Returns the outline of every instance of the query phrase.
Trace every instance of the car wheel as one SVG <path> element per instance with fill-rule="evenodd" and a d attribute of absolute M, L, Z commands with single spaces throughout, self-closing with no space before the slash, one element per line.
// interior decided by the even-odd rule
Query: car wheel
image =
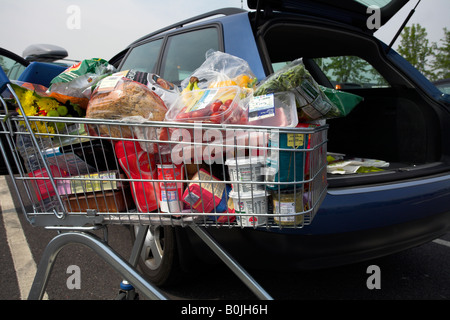
<path fill-rule="evenodd" d="M 173 284 L 180 277 L 180 269 L 176 243 L 175 232 L 172 226 L 150 226 L 146 235 L 138 263 L 138 265 L 145 276 L 155 285 L 161 286 Z M 134 242 L 139 227 L 135 226 L 130 228 L 133 242 Z"/>

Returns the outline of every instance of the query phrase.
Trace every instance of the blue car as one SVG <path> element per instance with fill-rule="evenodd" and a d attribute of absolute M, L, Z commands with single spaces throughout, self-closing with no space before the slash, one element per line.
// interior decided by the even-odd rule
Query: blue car
<path fill-rule="evenodd" d="M 229 8 L 212 12 L 183 21 L 152 33 L 135 41 L 110 61 L 121 70 L 133 69 L 156 73 L 165 79 L 178 84 L 203 63 L 206 50 L 213 49 L 223 51 L 246 60 L 258 79 L 263 79 L 287 63 L 301 57 L 310 73 L 321 86 L 336 88 L 362 96 L 364 100 L 348 116 L 328 120 L 328 150 L 349 156 L 385 160 L 390 166 L 379 172 L 343 175 L 328 174 L 328 192 L 312 224 L 301 229 L 261 230 L 235 228 L 226 230 L 213 228 L 207 229 L 219 243 L 244 266 L 252 268 L 299 270 L 338 266 L 376 258 L 424 244 L 448 232 L 450 227 L 450 98 L 439 90 L 389 46 L 373 36 L 375 29 L 367 23 L 370 15 L 367 7 L 372 3 L 378 6 L 382 25 L 406 4 L 407 0 L 365 1 L 347 0 L 336 1 L 325 0 L 269 1 L 247 1 L 251 11 Z M 210 261 L 213 255 L 189 228 L 151 227 L 142 254 L 141 268 L 156 284 L 165 284 L 176 278 L 180 271 L 195 267 L 199 260 Z"/>

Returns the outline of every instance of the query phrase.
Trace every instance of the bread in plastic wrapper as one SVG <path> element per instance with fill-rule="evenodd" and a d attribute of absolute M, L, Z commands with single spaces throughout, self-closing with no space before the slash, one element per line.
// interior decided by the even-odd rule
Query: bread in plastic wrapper
<path fill-rule="evenodd" d="M 131 80 L 120 75 L 116 76 L 110 76 L 102 80 L 95 90 L 89 102 L 86 114 L 86 118 L 103 119 L 108 119 L 128 122 L 143 123 L 149 121 L 162 121 L 164 120 L 167 109 L 163 101 L 159 96 L 146 86 L 140 83 Z M 94 129 L 96 135 L 109 136 L 119 138 L 138 138 L 138 133 L 133 130 L 133 125 L 98 125 L 89 127 L 91 134 Z M 149 133 L 145 135 L 150 136 L 158 137 L 160 132 L 153 134 L 156 128 L 148 128 Z"/>

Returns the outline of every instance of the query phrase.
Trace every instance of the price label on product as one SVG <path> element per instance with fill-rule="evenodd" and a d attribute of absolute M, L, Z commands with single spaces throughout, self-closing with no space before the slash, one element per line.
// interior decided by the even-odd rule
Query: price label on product
<path fill-rule="evenodd" d="M 121 81 L 122 77 L 121 75 L 112 75 L 105 78 L 99 83 L 97 91 L 98 90 L 99 92 L 104 91 L 109 91 L 113 90 L 119 81 L 120 79 Z"/>
<path fill-rule="evenodd" d="M 266 94 L 268 95 L 254 96 L 249 103 L 249 122 L 253 121 L 271 117 L 275 116 L 275 112 L 274 95 L 272 94 Z"/>
<path fill-rule="evenodd" d="M 212 90 L 206 90 L 201 94 L 199 94 L 198 100 L 193 104 L 191 108 L 189 108 L 184 112 L 189 112 L 203 109 L 205 108 L 216 99 L 218 89 L 214 89 Z M 195 91 L 193 91 L 191 98 L 195 98 Z"/>
<path fill-rule="evenodd" d="M 287 136 L 287 146 L 289 147 L 296 148 L 300 147 L 304 145 L 304 134 L 296 134 L 288 133 Z"/>

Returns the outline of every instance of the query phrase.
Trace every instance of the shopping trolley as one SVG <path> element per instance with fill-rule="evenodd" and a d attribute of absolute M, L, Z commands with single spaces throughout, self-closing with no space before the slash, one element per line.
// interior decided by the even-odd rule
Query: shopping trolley
<path fill-rule="evenodd" d="M 55 258 L 62 248 L 69 244 L 80 244 L 90 248 L 124 278 L 124 287 L 130 287 L 152 299 L 166 299 L 165 294 L 141 275 L 136 268 L 148 228 L 153 225 L 191 228 L 259 299 L 273 299 L 247 272 L 207 231 L 211 228 L 251 228 L 265 230 L 288 228 L 303 228 L 311 223 L 326 194 L 327 187 L 326 174 L 327 125 L 315 125 L 290 128 L 198 123 L 145 122 L 141 123 L 70 117 L 28 116 L 4 73 L 0 70 L 1 90 L 8 89 L 12 96 L 1 99 L 5 114 L 1 116 L 2 124 L 0 148 L 27 221 L 33 225 L 59 231 L 58 235 L 49 242 L 43 254 L 28 299 L 42 299 Z M 136 227 L 138 231 L 129 260 L 124 259 L 107 244 L 107 225 L 124 225 Z M 93 235 L 92 230 L 105 230 L 103 238 Z M 7 111 L 13 102 L 18 109 L 16 113 Z"/>

